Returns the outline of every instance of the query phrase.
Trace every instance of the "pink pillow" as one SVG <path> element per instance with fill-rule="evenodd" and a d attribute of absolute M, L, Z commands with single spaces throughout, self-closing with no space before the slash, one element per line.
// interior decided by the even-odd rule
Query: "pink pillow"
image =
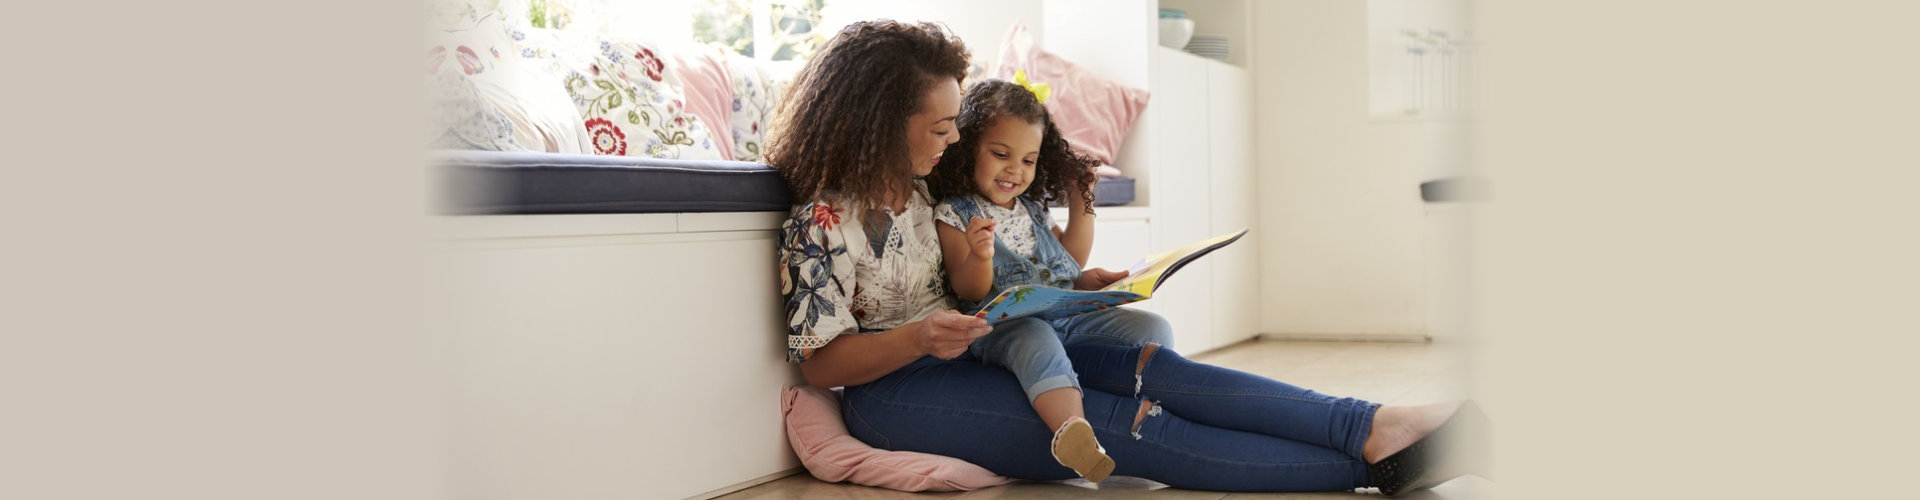
<path fill-rule="evenodd" d="M 1145 108 L 1149 99 L 1149 91 L 1119 85 L 1035 46 L 1031 35 L 1023 24 L 1016 22 L 1003 43 L 995 77 L 1012 81 L 1017 71 L 1024 70 L 1031 82 L 1048 84 L 1051 88 L 1050 97 L 1045 105 L 1060 131 L 1074 149 L 1107 164 L 1113 164 L 1127 133 Z"/>
<path fill-rule="evenodd" d="M 949 457 L 906 451 L 887 451 L 871 447 L 849 435 L 841 415 L 838 395 L 831 391 L 810 386 L 801 385 L 785 388 L 783 396 L 783 408 L 788 434 L 794 450 L 811 474 L 822 481 L 833 482 L 849 481 L 858 484 L 911 492 L 926 491 L 966 491 L 1006 484 L 1012 480 L 965 461 Z"/>
<path fill-rule="evenodd" d="M 678 64 L 677 70 L 685 95 L 685 110 L 705 123 L 718 151 L 724 160 L 734 160 L 734 148 L 731 128 L 733 95 L 733 78 L 723 55 L 713 48 L 704 46 L 696 47 L 688 46 L 672 53 Z"/>

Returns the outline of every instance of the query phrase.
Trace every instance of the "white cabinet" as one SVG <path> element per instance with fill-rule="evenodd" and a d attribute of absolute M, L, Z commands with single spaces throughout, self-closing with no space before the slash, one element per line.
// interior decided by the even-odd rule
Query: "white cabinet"
<path fill-rule="evenodd" d="M 1253 136 L 1252 83 L 1247 71 L 1231 65 L 1212 63 L 1208 67 L 1208 93 L 1209 177 L 1210 235 L 1218 235 L 1255 227 L 1257 210 Z M 1212 297 L 1212 340 L 1216 348 L 1253 338 L 1258 333 L 1259 297 L 1259 236 L 1250 233 L 1242 240 L 1207 257 L 1214 269 Z"/>
<path fill-rule="evenodd" d="M 1256 226 L 1253 96 L 1250 72 L 1245 68 L 1158 46 L 1158 7 L 1184 8 L 1215 23 L 1198 31 L 1234 35 L 1236 52 L 1250 49 L 1251 2 L 1222 0 L 1163 3 L 1155 0 L 1048 0 L 1045 4 L 1045 40 L 1043 48 L 1119 84 L 1145 88 L 1152 94 L 1147 108 L 1129 134 L 1114 163 L 1137 182 L 1136 203 L 1124 209 L 1146 211 L 1145 220 L 1111 221 L 1103 210 L 1091 259 L 1096 266 L 1125 267 L 1150 252 L 1163 252 L 1213 236 Z M 1260 303 L 1258 233 L 1183 267 L 1142 305 L 1166 317 L 1174 325 L 1176 349 L 1193 355 L 1255 336 Z"/>
<path fill-rule="evenodd" d="M 1152 151 L 1153 250 L 1161 253 L 1212 236 L 1210 192 L 1211 153 L 1208 61 L 1176 50 L 1156 48 L 1160 53 L 1158 69 L 1155 73 L 1150 116 Z M 1211 300 L 1214 262 L 1210 256 L 1190 263 L 1155 290 L 1156 309 L 1172 324 L 1175 334 L 1175 348 L 1184 353 L 1197 353 L 1214 347 Z"/>
<path fill-rule="evenodd" d="M 1153 250 L 1167 251 L 1202 239 L 1255 226 L 1254 174 L 1252 152 L 1250 75 L 1244 69 L 1171 49 L 1157 48 L 1159 64 L 1155 73 L 1153 111 L 1148 117 L 1152 144 Z M 1176 346 L 1183 352 L 1196 353 L 1251 338 L 1255 334 L 1258 302 L 1257 237 L 1247 237 L 1183 268 L 1156 293 L 1159 310 L 1175 327 Z"/>
<path fill-rule="evenodd" d="M 534 498 L 698 498 L 789 474 L 800 465 L 786 442 L 778 388 L 802 382 L 797 369 L 785 362 L 784 321 L 773 253 L 783 212 L 748 213 L 522 215 L 448 218 L 448 247 L 441 262 L 453 341 L 447 438 L 449 497 L 480 500 Z"/>

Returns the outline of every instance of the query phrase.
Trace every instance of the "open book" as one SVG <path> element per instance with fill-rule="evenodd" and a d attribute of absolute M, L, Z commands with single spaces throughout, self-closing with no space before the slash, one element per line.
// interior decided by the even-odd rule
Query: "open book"
<path fill-rule="evenodd" d="M 995 323 L 1029 317 L 1051 320 L 1097 311 L 1148 299 L 1162 283 L 1182 266 L 1214 250 L 1232 243 L 1249 231 L 1244 229 L 1237 232 L 1202 240 L 1171 251 L 1148 256 L 1130 268 L 1128 276 L 1100 290 L 1071 290 L 1035 285 L 1025 285 L 1009 288 L 989 301 L 974 315 Z"/>

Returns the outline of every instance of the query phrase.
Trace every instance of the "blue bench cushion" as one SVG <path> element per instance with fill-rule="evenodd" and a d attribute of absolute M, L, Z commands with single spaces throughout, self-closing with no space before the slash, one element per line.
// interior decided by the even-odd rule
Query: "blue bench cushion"
<path fill-rule="evenodd" d="M 1135 198 L 1135 186 L 1133 178 L 1123 177 L 1100 177 L 1093 186 L 1094 206 L 1117 206 L 1131 203 Z M 1058 200 L 1054 200 L 1049 203 L 1049 207 L 1064 207 L 1064 203 Z"/>
<path fill-rule="evenodd" d="M 1116 206 L 1131 203 L 1135 198 L 1135 179 L 1126 177 L 1107 177 L 1098 179 L 1094 186 L 1094 206 Z"/>
<path fill-rule="evenodd" d="M 446 150 L 434 152 L 432 159 L 443 181 L 442 212 L 453 214 L 675 213 L 702 212 L 784 211 L 791 209 L 791 194 L 773 167 L 759 163 L 712 160 L 680 160 L 639 157 L 522 152 Z M 1106 178 L 1095 184 L 1096 206 L 1124 205 L 1134 199 L 1133 178 Z"/>
<path fill-rule="evenodd" d="M 437 151 L 433 161 L 441 167 L 446 193 L 442 210 L 456 214 L 664 213 L 695 212 L 789 211 L 791 194 L 773 167 L 759 163 L 711 160 L 677 160 L 640 157 L 564 154 L 531 152 L 459 151 Z"/>

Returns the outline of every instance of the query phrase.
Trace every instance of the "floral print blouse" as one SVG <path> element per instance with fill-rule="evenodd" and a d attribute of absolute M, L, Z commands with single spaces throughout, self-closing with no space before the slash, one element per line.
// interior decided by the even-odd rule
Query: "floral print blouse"
<path fill-rule="evenodd" d="M 903 213 L 895 214 L 889 209 L 856 210 L 832 199 L 797 204 L 783 224 L 779 245 L 780 273 L 788 323 L 788 361 L 803 362 L 813 349 L 825 346 L 838 335 L 879 333 L 954 307 L 948 291 L 931 203 L 921 185 Z"/>

